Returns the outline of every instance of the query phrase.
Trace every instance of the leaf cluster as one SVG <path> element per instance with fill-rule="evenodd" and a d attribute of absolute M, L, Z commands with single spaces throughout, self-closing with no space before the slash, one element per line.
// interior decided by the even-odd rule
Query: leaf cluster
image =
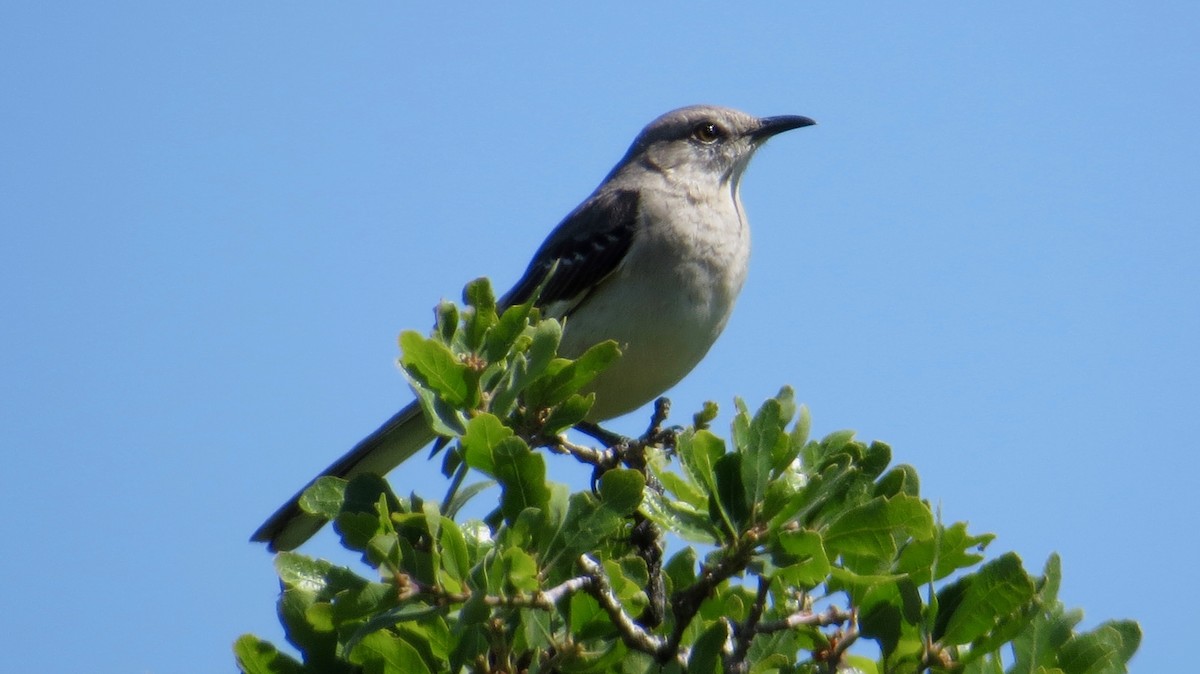
<path fill-rule="evenodd" d="M 709 404 L 687 429 L 662 430 L 667 407 L 661 404 L 647 434 L 599 448 L 574 444 L 560 433 L 584 420 L 593 400 L 586 387 L 619 353 L 614 343 L 601 344 L 573 361 L 556 355 L 562 327 L 526 303 L 498 313 L 489 285 L 481 280 L 467 286 L 464 311 L 449 303 L 439 306 L 432 336 L 403 333 L 401 364 L 444 447 L 448 489 L 440 501 L 397 496 L 380 476 L 318 480 L 302 498 L 301 507 L 334 521 L 344 546 L 360 554 L 367 574 L 297 553 L 281 553 L 274 561 L 283 586 L 277 610 L 300 660 L 249 634 L 238 639 L 234 651 L 243 672 L 757 672 L 1018 672 L 1089 674 L 1124 672 L 1141 639 L 1137 623 L 1113 620 L 1085 633 L 1075 629 L 1083 616 L 1059 603 L 1060 562 L 1052 556 L 1040 576 L 1031 576 L 1012 552 L 984 561 L 992 534 L 972 534 L 964 523 L 943 524 L 920 494 L 915 468 L 892 464 L 886 444 L 859 442 L 849 430 L 809 440 L 810 417 L 787 387 L 753 411 L 738 399 L 728 441 L 710 430 L 717 408 Z M 545 452 L 569 453 L 592 471 L 594 488 L 574 493 L 546 477 Z M 489 485 L 499 485 L 500 499 L 482 521 L 458 518 L 462 505 Z M 471 474 L 482 480 L 463 487 Z"/>

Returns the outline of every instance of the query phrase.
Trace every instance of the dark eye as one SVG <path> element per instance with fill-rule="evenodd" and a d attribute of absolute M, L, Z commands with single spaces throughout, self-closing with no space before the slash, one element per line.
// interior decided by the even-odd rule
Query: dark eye
<path fill-rule="evenodd" d="M 692 131 L 692 137 L 703 143 L 710 144 L 715 142 L 725 136 L 725 131 L 718 125 L 711 122 L 701 122 L 694 127 Z"/>

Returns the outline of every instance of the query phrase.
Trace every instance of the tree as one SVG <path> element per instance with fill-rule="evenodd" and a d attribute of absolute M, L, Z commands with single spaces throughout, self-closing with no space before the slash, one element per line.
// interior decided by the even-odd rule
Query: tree
<path fill-rule="evenodd" d="M 728 441 L 710 430 L 718 409 L 710 402 L 686 428 L 664 429 L 669 404 L 660 400 L 649 428 L 639 439 L 604 436 L 605 448 L 575 444 L 562 434 L 584 419 L 593 399 L 580 391 L 619 354 L 615 343 L 599 344 L 574 361 L 556 356 L 562 326 L 525 303 L 498 313 L 489 283 L 479 279 L 464 290 L 465 311 L 444 302 L 431 337 L 403 333 L 401 364 L 442 444 L 448 490 L 437 503 L 415 493 L 400 499 L 379 476 L 319 480 L 303 495 L 302 508 L 333 520 L 345 546 L 361 554 L 367 575 L 295 552 L 279 553 L 274 562 L 284 587 L 277 606 L 289 640 L 304 658 L 298 661 L 250 634 L 234 644 L 239 667 L 249 674 L 308 672 L 728 672 L 1006 672 L 1122 673 L 1140 642 L 1140 628 L 1132 621 L 1109 621 L 1088 632 L 1075 631 L 1082 612 L 1066 610 L 1059 601 L 1060 561 L 1053 555 L 1035 578 L 1013 552 L 984 561 L 992 534 L 971 534 L 964 523 L 944 524 L 920 496 L 918 474 L 910 465 L 891 466 L 891 451 L 883 443 L 864 444 L 848 430 L 810 441 L 808 413 L 786 388 L 752 412 L 738 399 Z M 548 479 L 540 450 L 569 455 L 591 470 L 593 488 L 575 493 Z M 499 504 L 481 521 L 459 521 L 462 505 L 492 484 L 500 486 Z M 468 485 L 471 474 L 487 478 Z"/>

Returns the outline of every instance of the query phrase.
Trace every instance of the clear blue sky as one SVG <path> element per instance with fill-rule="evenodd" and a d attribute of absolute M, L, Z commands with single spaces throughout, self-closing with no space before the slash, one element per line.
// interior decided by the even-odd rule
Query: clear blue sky
<path fill-rule="evenodd" d="M 1139 618 L 1147 634 L 1134 671 L 1174 670 L 1195 659 L 1197 426 L 1200 325 L 1200 4 L 1194 2 L 818 3 L 633 3 L 591 8 L 494 4 L 456 11 L 397 3 L 6 3 L 0 10 L 0 433 L 6 512 L 0 523 L 5 610 L 0 612 L 0 672 L 229 672 L 232 640 L 247 630 L 278 640 L 271 557 L 246 537 L 294 489 L 410 398 L 393 364 L 399 330 L 429 326 L 432 306 L 480 274 L 511 284 L 546 231 L 598 183 L 645 122 L 676 106 L 706 101 L 764 114 L 805 113 L 821 124 L 776 138 L 757 158 L 742 186 L 756 241 L 751 275 L 727 332 L 702 365 L 672 393 L 681 421 L 705 399 L 759 401 L 787 382 L 811 408 L 816 433 L 853 427 L 919 469 L 925 493 L 951 518 L 1000 535 L 991 551 L 1016 550 L 1036 572 L 1052 550 L 1063 554 L 1065 602 L 1086 609 L 1088 620 Z M 399 489 L 431 486 L 433 467 L 414 464 L 392 474 Z M 644 426 L 641 414 L 615 424 L 628 432 Z M 335 553 L 327 533 L 310 550 Z"/>

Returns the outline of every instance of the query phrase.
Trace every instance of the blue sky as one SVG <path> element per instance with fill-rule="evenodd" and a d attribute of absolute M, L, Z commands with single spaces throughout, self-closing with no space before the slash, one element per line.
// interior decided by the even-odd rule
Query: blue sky
<path fill-rule="evenodd" d="M 946 518 L 999 534 L 992 551 L 1016 550 L 1036 572 L 1052 550 L 1063 554 L 1065 602 L 1087 611 L 1087 621 L 1138 618 L 1147 634 L 1134 671 L 1166 671 L 1194 658 L 1196 484 L 1200 309 L 1200 132 L 1200 5 L 1191 2 L 662 4 L 580 7 L 496 5 L 458 10 L 390 3 L 61 3 L 9 3 L 0 9 L 0 372 L 0 436 L 7 516 L 0 520 L 0 571 L 7 580 L 0 671 L 228 672 L 233 639 L 247 630 L 278 641 L 271 558 L 246 537 L 293 490 L 411 397 L 393 364 L 399 330 L 429 326 L 432 306 L 480 274 L 507 288 L 550 227 L 594 188 L 644 123 L 672 107 L 706 101 L 761 114 L 808 114 L 820 124 L 776 138 L 755 160 L 742 186 L 755 240 L 751 275 L 726 333 L 703 364 L 671 394 L 682 421 L 706 399 L 759 401 L 787 383 L 810 408 L 818 435 L 845 427 L 892 444 L 896 460 L 915 465 Z M 428 488 L 437 471 L 419 461 L 392 474 L 397 489 Z M 630 433 L 644 426 L 644 413 L 614 424 Z M 338 555 L 327 533 L 309 551 Z"/>

